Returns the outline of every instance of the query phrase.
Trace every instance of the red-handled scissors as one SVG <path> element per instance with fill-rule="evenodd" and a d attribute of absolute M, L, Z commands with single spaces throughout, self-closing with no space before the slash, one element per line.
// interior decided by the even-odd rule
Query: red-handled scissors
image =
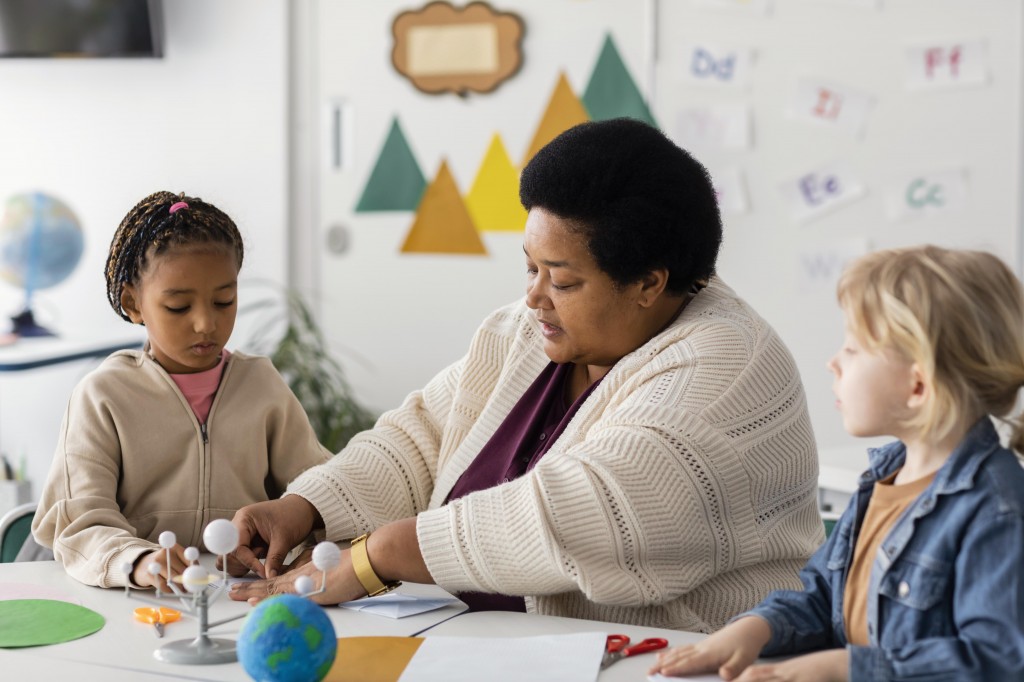
<path fill-rule="evenodd" d="M 668 640 L 661 638 L 647 638 L 636 644 L 629 646 L 631 640 L 628 636 L 620 634 L 612 634 L 607 636 L 606 649 L 600 668 L 605 669 L 622 658 L 666 648 L 668 644 Z"/>

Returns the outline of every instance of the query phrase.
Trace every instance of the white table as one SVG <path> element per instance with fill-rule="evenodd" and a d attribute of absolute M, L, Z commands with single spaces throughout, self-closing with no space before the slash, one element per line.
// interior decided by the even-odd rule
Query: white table
<path fill-rule="evenodd" d="M 245 682 L 251 680 L 239 663 L 211 665 L 186 665 L 157 662 L 152 653 L 160 644 L 180 639 L 193 639 L 198 631 L 196 622 L 189 618 L 167 625 L 165 638 L 157 639 L 151 626 L 135 620 L 133 614 L 135 607 L 150 605 L 140 600 L 127 598 L 123 589 L 102 589 L 83 585 L 67 575 L 57 562 L 26 562 L 0 564 L 0 583 L 26 583 L 57 588 L 82 605 L 104 616 L 107 622 L 98 633 L 72 641 L 48 646 L 11 650 L 0 650 L 0 667 L 3 679 L 60 679 L 45 673 L 49 670 L 64 672 L 62 676 L 78 682 L 138 679 L 178 679 Z M 464 611 L 467 607 L 460 602 L 434 611 L 399 619 L 395 619 L 339 608 L 326 608 L 338 637 L 355 636 L 413 636 Z M 231 601 L 225 594 L 210 609 L 210 622 L 252 610 L 248 603 Z M 429 597 L 446 597 L 451 595 L 434 585 L 404 584 L 398 590 L 403 593 Z M 240 619 L 211 629 L 209 636 L 236 639 L 244 621 Z M 23 669 L 34 674 L 8 678 L 8 669 Z"/>
<path fill-rule="evenodd" d="M 472 637 L 525 637 L 549 634 L 566 634 L 586 632 L 600 632 L 606 634 L 626 634 L 634 644 L 648 637 L 657 637 L 667 639 L 670 647 L 697 642 L 705 638 L 705 634 L 673 630 L 542 615 L 506 612 L 476 612 L 462 614 L 457 617 L 434 626 L 423 635 L 430 637 L 447 636 Z M 637 682 L 646 680 L 646 672 L 652 664 L 654 654 L 642 654 L 620 660 L 601 672 L 598 677 L 599 682 Z M 692 682 L 707 680 L 720 680 L 717 675 L 685 678 Z"/>
<path fill-rule="evenodd" d="M 167 625 L 165 639 L 156 639 L 152 627 L 134 620 L 133 610 L 148 603 L 126 598 L 123 590 L 88 587 L 70 578 L 56 562 L 0 564 L 0 583 L 27 583 L 57 589 L 78 603 L 103 615 L 108 620 L 100 632 L 68 643 L 14 650 L 0 650 L 0 670 L 4 679 L 46 680 L 67 678 L 79 682 L 144 682 L 175 679 L 241 682 L 250 680 L 239 663 L 212 665 L 182 665 L 159 662 L 153 658 L 153 650 L 167 641 L 194 638 L 198 630 L 194 620 L 187 619 Z M 464 613 L 466 606 L 460 603 L 400 620 L 337 608 L 325 608 L 339 637 L 364 636 L 395 636 L 526 637 L 540 635 L 591 632 L 626 634 L 634 643 L 648 637 L 663 637 L 673 646 L 700 641 L 706 635 L 681 631 L 541 615 L 506 612 Z M 645 654 L 620 660 L 598 675 L 598 682 L 644 681 L 654 655 Z M 230 601 L 225 595 L 210 608 L 210 620 L 214 621 L 249 611 L 247 603 Z M 425 597 L 450 596 L 438 586 L 406 583 L 398 591 Z M 210 636 L 237 639 L 243 619 L 211 629 Z M 691 680 L 718 680 L 717 676 L 687 678 Z M 210 557 L 204 556 L 202 562 L 208 566 Z"/>

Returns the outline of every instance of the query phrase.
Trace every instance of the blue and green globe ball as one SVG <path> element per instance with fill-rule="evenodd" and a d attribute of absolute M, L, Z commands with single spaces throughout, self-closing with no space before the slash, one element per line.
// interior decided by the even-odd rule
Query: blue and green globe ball
<path fill-rule="evenodd" d="M 0 220 L 0 278 L 15 286 L 32 290 L 48 288 L 61 282 L 71 274 L 83 254 L 84 238 L 78 219 L 69 207 L 58 198 L 38 192 L 29 192 L 11 196 L 6 200 Z"/>
<path fill-rule="evenodd" d="M 237 646 L 238 658 L 246 671 L 256 682 L 317 682 L 325 677 L 334 661 L 337 650 L 337 640 L 332 623 L 321 607 L 305 598 L 289 594 L 272 596 L 258 604 L 247 617 L 241 630 Z"/>

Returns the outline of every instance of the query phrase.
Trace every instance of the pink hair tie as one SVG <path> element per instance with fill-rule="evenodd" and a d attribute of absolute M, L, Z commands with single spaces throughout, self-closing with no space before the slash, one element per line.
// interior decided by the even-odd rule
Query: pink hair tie
<path fill-rule="evenodd" d="M 182 200 L 171 205 L 169 209 L 169 213 L 173 214 L 181 209 L 185 209 L 189 208 L 188 204 Z"/>

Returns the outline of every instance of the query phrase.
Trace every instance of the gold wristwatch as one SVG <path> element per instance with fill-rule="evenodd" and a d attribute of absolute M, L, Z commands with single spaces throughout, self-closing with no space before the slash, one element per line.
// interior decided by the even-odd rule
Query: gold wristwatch
<path fill-rule="evenodd" d="M 367 532 L 351 541 L 351 560 L 357 578 L 370 597 L 375 596 L 389 592 L 401 585 L 400 581 L 391 582 L 386 584 L 382 582 L 373 569 L 368 557 L 366 541 L 371 533 Z"/>

